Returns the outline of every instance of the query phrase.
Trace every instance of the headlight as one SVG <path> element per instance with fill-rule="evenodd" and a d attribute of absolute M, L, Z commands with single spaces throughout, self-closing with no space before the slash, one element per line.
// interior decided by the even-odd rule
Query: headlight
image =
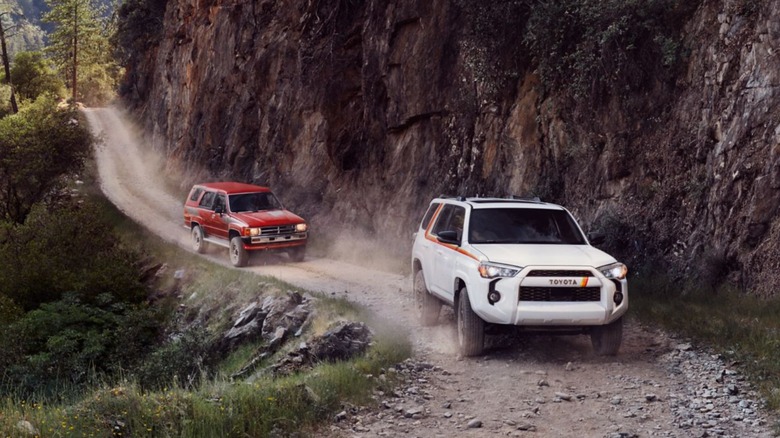
<path fill-rule="evenodd" d="M 250 228 L 249 233 L 250 231 L 250 236 L 257 236 L 261 234 L 261 229 L 259 228 Z"/>
<path fill-rule="evenodd" d="M 301 223 L 296 225 L 296 232 L 303 232 L 307 231 L 308 227 L 306 223 Z"/>
<path fill-rule="evenodd" d="M 606 278 L 611 279 L 616 279 L 621 280 L 627 277 L 628 270 L 627 266 L 621 263 L 615 263 L 599 268 L 599 270 Z"/>
<path fill-rule="evenodd" d="M 504 265 L 486 262 L 481 262 L 478 267 L 478 270 L 482 278 L 512 277 L 518 274 L 522 269 L 522 267 L 508 265 Z"/>

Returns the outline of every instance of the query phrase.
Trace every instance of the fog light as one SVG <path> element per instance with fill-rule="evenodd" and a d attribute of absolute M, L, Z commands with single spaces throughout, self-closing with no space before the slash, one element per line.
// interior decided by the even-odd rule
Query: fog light
<path fill-rule="evenodd" d="M 622 293 L 620 292 L 616 292 L 614 295 L 613 300 L 616 305 L 620 305 L 622 302 L 624 297 Z"/>
<path fill-rule="evenodd" d="M 501 297 L 500 293 L 494 290 L 488 293 L 488 300 L 491 305 L 492 305 L 497 302 L 501 299 Z"/>

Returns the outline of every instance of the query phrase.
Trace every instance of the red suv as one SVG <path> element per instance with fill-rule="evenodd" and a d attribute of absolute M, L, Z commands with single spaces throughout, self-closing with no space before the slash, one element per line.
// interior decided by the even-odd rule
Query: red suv
<path fill-rule="evenodd" d="M 305 256 L 308 226 L 302 218 L 285 209 L 269 188 L 236 182 L 213 182 L 193 185 L 184 207 L 184 224 L 191 232 L 193 248 L 199 253 L 205 252 L 208 243 L 228 248 L 232 264 L 238 267 L 245 266 L 248 261 L 248 251 L 265 250 L 285 250 L 293 261 L 302 261 Z"/>

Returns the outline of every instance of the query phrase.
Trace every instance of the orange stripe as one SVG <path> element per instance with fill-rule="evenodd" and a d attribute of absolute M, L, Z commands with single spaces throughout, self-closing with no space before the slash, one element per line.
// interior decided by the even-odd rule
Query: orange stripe
<path fill-rule="evenodd" d="M 441 210 L 445 204 L 443 203 L 439 205 L 439 206 L 436 212 L 432 218 L 425 232 L 425 238 L 430 241 L 434 243 L 445 247 L 453 250 L 457 252 L 478 261 L 480 260 L 477 257 L 467 251 L 456 245 L 447 244 L 440 242 L 434 237 L 430 233 L 431 228 L 436 221 Z"/>
<path fill-rule="evenodd" d="M 584 288 L 585 287 L 587 286 L 589 279 L 589 277 L 583 277 L 581 282 L 580 287 Z"/>

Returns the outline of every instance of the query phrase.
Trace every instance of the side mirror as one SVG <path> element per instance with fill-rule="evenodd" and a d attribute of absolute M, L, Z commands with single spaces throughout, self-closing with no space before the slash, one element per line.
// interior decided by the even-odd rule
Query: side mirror
<path fill-rule="evenodd" d="M 600 245 L 604 243 L 606 239 L 604 234 L 600 232 L 591 232 L 589 233 L 588 234 L 588 239 L 591 245 Z"/>
<path fill-rule="evenodd" d="M 460 245 L 460 243 L 457 237 L 457 231 L 441 231 L 437 236 L 437 240 L 440 242 L 449 244 Z"/>
<path fill-rule="evenodd" d="M 224 212 L 224 208 L 222 207 L 216 207 L 215 210 L 215 214 L 222 215 Z"/>

